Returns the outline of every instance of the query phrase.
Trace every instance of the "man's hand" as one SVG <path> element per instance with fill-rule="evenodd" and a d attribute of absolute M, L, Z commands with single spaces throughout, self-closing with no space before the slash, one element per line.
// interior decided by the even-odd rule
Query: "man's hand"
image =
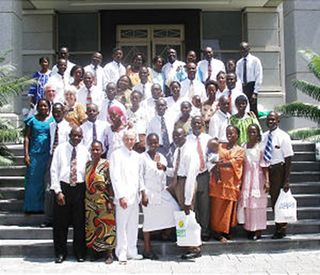
<path fill-rule="evenodd" d="M 283 187 L 284 192 L 287 192 L 288 191 L 290 187 L 289 188 L 289 184 L 290 183 L 286 182 Z"/>
<path fill-rule="evenodd" d="M 127 203 L 127 199 L 124 197 L 119 199 L 120 206 L 124 209 L 126 209 L 128 207 Z"/>
<path fill-rule="evenodd" d="M 190 214 L 191 206 L 192 205 L 184 205 L 184 211 L 186 215 L 189 215 Z"/>
<path fill-rule="evenodd" d="M 56 198 L 58 205 L 62 206 L 65 205 L 65 197 L 63 193 L 61 192 L 59 192 L 56 196 Z"/>
<path fill-rule="evenodd" d="M 142 192 L 142 195 L 141 202 L 143 206 L 147 207 L 148 203 L 148 198 L 145 192 Z"/>

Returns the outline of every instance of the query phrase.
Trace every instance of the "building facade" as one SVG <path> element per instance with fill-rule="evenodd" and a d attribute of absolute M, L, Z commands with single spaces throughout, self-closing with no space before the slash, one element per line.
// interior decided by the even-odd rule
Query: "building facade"
<path fill-rule="evenodd" d="M 65 1 L 15 0 L 2 0 L 0 4 L 0 24 L 1 28 L 0 49 L 13 49 L 8 57 L 9 61 L 17 65 L 19 74 L 29 75 L 38 69 L 38 59 L 42 56 L 49 56 L 54 65 L 57 51 L 61 46 L 67 46 L 71 53 L 70 59 L 74 62 L 83 65 L 88 63 L 92 52 L 101 51 L 104 56 L 104 64 L 110 60 L 112 48 L 120 46 L 124 49 L 127 65 L 134 53 L 140 51 L 144 53 L 149 62 L 157 54 L 165 56 L 167 47 L 174 47 L 177 51 L 179 59 L 184 59 L 188 50 L 194 50 L 201 59 L 201 49 L 208 45 L 213 48 L 216 57 L 224 61 L 239 58 L 239 43 L 245 39 L 251 44 L 252 52 L 262 60 L 264 71 L 264 79 L 259 101 L 260 108 L 271 111 L 276 105 L 295 100 L 310 100 L 294 89 L 291 84 L 292 79 L 311 79 L 311 74 L 307 71 L 306 63 L 297 52 L 299 49 L 310 48 L 317 51 L 320 40 L 320 28 L 317 23 L 320 13 L 320 1 L 306 0 L 244 0 L 166 1 L 144 1 L 120 0 L 116 1 L 76 0 Z M 297 119 L 287 119 L 284 125 L 287 129 L 305 125 L 305 121 Z M 10 110 L 19 114 L 27 99 L 21 97 Z M 3 111 L 9 112 L 10 108 Z"/>

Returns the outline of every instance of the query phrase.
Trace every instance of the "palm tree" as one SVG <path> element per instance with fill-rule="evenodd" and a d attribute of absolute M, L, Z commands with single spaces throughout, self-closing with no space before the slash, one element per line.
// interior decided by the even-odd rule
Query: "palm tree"
<path fill-rule="evenodd" d="M 312 104 L 301 102 L 296 101 L 291 103 L 276 107 L 277 111 L 281 112 L 286 115 L 305 118 L 309 119 L 319 124 L 320 122 L 320 109 L 319 104 Z M 305 128 L 297 129 L 289 131 L 290 136 L 295 139 L 304 139 L 309 141 L 320 142 L 320 128 L 313 128 Z M 320 86 L 303 80 L 293 80 L 293 86 L 302 92 L 306 94 L 319 102 L 320 98 Z M 300 52 L 307 61 L 309 70 L 313 73 L 318 80 L 320 80 L 320 56 L 311 50 L 302 50 L 298 52 Z"/>
<path fill-rule="evenodd" d="M 15 96 L 20 95 L 25 87 L 29 86 L 35 80 L 22 77 L 16 77 L 15 74 L 16 69 L 13 65 L 7 64 L 1 65 L 5 62 L 5 58 L 8 52 L 4 52 L 6 53 L 0 54 L 0 108 L 7 104 L 10 104 Z M 4 143 L 9 142 L 16 141 L 19 137 L 21 130 L 14 127 L 7 120 L 0 119 L 0 166 L 9 165 L 13 164 L 13 156 Z"/>

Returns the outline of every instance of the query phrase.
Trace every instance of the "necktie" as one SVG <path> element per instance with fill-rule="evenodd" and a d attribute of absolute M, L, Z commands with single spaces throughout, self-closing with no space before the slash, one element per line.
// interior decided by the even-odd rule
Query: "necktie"
<path fill-rule="evenodd" d="M 166 125 L 165 121 L 164 116 L 161 116 L 161 130 L 162 140 L 162 144 L 164 147 L 166 151 L 168 151 L 170 146 L 168 131 Z"/>
<path fill-rule="evenodd" d="M 86 103 L 87 105 L 92 103 L 92 100 L 91 91 L 89 88 L 87 94 Z"/>
<path fill-rule="evenodd" d="M 179 146 L 178 150 L 177 157 L 174 168 L 173 179 L 173 184 L 176 184 L 177 180 L 179 166 L 180 164 L 181 153 L 181 149 Z"/>
<path fill-rule="evenodd" d="M 197 151 L 199 156 L 200 164 L 200 171 L 204 171 L 205 169 L 205 163 L 204 159 L 203 152 L 200 141 L 200 139 L 201 138 L 197 137 Z"/>
<path fill-rule="evenodd" d="M 247 84 L 247 61 L 245 57 L 243 60 L 243 84 Z"/>
<path fill-rule="evenodd" d="M 193 80 L 190 80 L 189 93 L 189 97 L 191 100 L 194 95 L 194 87 Z"/>
<path fill-rule="evenodd" d="M 93 70 L 94 68 L 94 79 L 93 84 L 96 85 L 97 85 L 97 66 L 94 66 Z"/>
<path fill-rule="evenodd" d="M 75 186 L 77 182 L 77 167 L 76 150 L 74 146 L 71 154 L 70 171 L 70 186 Z"/>
<path fill-rule="evenodd" d="M 142 97 L 145 98 L 145 84 L 142 84 Z"/>
<path fill-rule="evenodd" d="M 211 60 L 209 60 L 208 63 L 208 76 L 206 80 L 206 81 L 210 80 L 211 75 L 212 73 Z"/>
<path fill-rule="evenodd" d="M 92 138 L 93 136 L 92 141 L 96 141 L 97 140 L 97 136 L 96 127 L 95 123 L 93 123 L 92 128 L 92 134 L 93 134 Z"/>
<path fill-rule="evenodd" d="M 53 145 L 52 150 L 52 155 L 54 151 L 57 146 L 58 146 L 59 142 L 59 133 L 58 133 L 59 131 L 58 124 L 56 124 L 56 128 L 55 132 Z"/>
<path fill-rule="evenodd" d="M 109 110 L 113 103 L 113 100 L 109 100 L 108 105 L 107 109 L 108 107 L 108 111 Z"/>
<path fill-rule="evenodd" d="M 273 146 L 272 145 L 272 132 L 270 131 L 268 135 L 268 137 L 266 145 L 264 152 L 264 157 L 263 157 L 266 162 L 270 162 L 270 161 L 272 157 Z"/>

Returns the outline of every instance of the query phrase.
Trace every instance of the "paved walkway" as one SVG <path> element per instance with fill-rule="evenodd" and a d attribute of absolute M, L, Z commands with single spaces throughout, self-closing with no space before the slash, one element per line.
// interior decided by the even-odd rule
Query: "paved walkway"
<path fill-rule="evenodd" d="M 78 263 L 70 259 L 61 264 L 55 264 L 52 259 L 18 258 L 0 258 L 0 274 L 32 274 L 36 275 L 43 274 L 105 274 L 320 274 L 320 250 L 316 251 L 307 251 L 265 254 L 227 254 L 216 256 L 205 255 L 202 257 L 190 262 L 182 261 L 176 256 L 169 258 L 164 258 L 159 261 L 144 260 L 138 261 L 130 261 L 124 266 L 115 261 L 112 265 L 107 266 L 103 261 Z"/>

